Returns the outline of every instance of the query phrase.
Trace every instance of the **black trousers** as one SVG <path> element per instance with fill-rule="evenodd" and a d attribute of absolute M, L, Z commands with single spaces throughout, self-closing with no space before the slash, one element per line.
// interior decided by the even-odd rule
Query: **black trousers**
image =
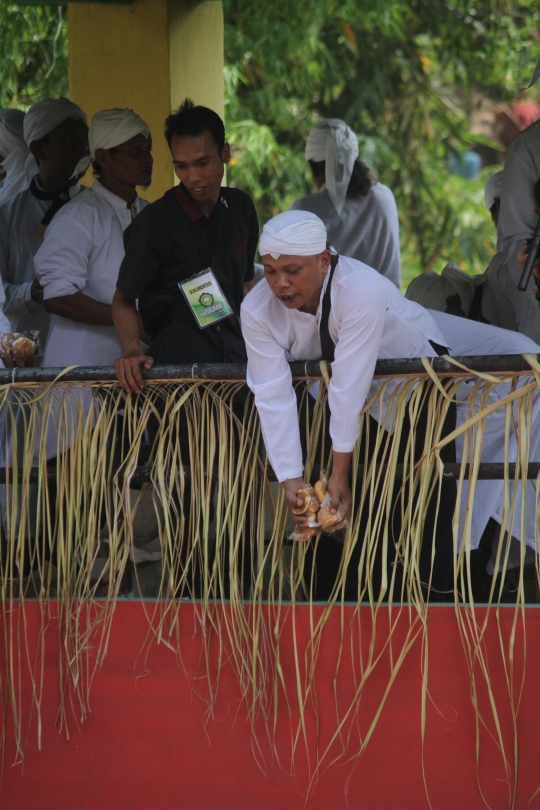
<path fill-rule="evenodd" d="M 433 602 L 448 600 L 453 580 L 453 552 L 452 519 L 456 503 L 456 484 L 454 480 L 443 480 L 437 516 L 438 481 L 430 499 L 425 516 L 419 566 L 424 596 Z M 314 572 L 314 599 L 324 601 L 329 598 L 337 578 L 344 546 L 329 535 L 322 535 L 317 544 L 312 539 L 306 558 L 306 582 Z M 392 492 L 389 496 L 391 500 L 388 552 L 386 560 L 382 559 L 382 539 L 376 550 L 372 570 L 369 574 L 376 596 L 382 583 L 383 564 L 386 568 L 389 579 L 395 566 L 395 583 L 393 598 L 398 598 L 403 577 L 403 568 L 396 552 L 396 545 L 401 533 L 401 516 L 400 493 L 402 482 L 396 481 Z M 345 600 L 355 602 L 359 599 L 359 575 L 358 568 L 363 546 L 362 539 L 365 535 L 370 518 L 366 504 L 361 509 L 358 540 L 352 554 L 346 574 L 345 589 Z M 366 457 L 370 460 L 377 456 L 376 463 L 384 463 L 383 453 L 376 449 L 376 437 L 379 426 L 371 416 L 367 416 L 370 428 L 361 436 L 360 464 Z M 423 402 L 416 419 L 415 427 L 416 435 L 414 454 L 415 462 L 421 458 L 428 415 L 430 386 L 426 386 Z M 404 463 L 411 427 L 411 417 L 408 410 L 404 419 L 398 455 L 398 463 Z M 441 435 L 445 436 L 454 430 L 456 422 L 456 406 L 452 403 L 449 408 Z M 456 462 L 454 442 L 441 449 L 440 456 L 444 463 Z M 323 455 L 330 449 L 331 441 L 327 430 L 323 440 L 325 444 Z M 306 431 L 301 429 L 305 451 Z M 375 500 L 384 496 L 375 492 Z M 427 592 L 431 574 L 431 589 Z M 303 408 L 311 407 L 305 402 Z M 328 412 L 326 423 L 330 424 Z M 433 549 L 435 553 L 432 565 Z"/>
<path fill-rule="evenodd" d="M 205 577 L 203 565 L 220 565 L 222 572 L 222 578 L 214 583 L 216 598 L 230 598 L 229 543 L 224 543 L 220 551 L 221 557 L 218 561 L 216 548 L 210 544 L 208 549 L 209 555 L 205 562 L 197 555 L 192 555 L 187 539 L 196 528 L 196 522 L 201 518 L 194 510 L 192 500 L 191 480 L 187 480 L 182 498 L 177 491 L 172 494 L 172 506 L 184 521 L 184 530 L 176 550 L 176 559 L 170 561 L 179 574 L 183 572 L 187 586 L 179 596 L 198 598 L 202 596 Z M 257 488 L 263 484 L 256 477 L 250 484 L 252 498 L 248 501 L 243 518 L 242 546 L 239 554 L 236 574 L 241 578 L 243 595 L 247 598 L 251 592 L 253 558 L 250 529 L 253 523 L 254 509 L 253 505 L 256 501 Z M 232 462 L 235 467 L 239 460 L 242 444 L 241 425 L 245 423 L 246 409 L 255 407 L 246 386 L 237 393 L 231 403 L 232 413 L 237 421 L 233 425 L 230 437 L 232 444 Z M 178 442 L 183 465 L 195 470 L 205 464 L 205 460 L 195 456 L 189 440 L 189 432 L 186 419 L 181 417 L 176 433 L 170 436 L 169 441 Z M 159 404 L 156 410 L 161 411 L 161 417 L 154 416 L 149 420 L 148 433 L 151 445 L 156 441 L 164 415 L 165 401 L 160 408 Z M 205 470 L 207 475 L 212 476 L 211 486 L 209 523 L 214 519 L 213 499 L 217 481 L 217 468 Z"/>

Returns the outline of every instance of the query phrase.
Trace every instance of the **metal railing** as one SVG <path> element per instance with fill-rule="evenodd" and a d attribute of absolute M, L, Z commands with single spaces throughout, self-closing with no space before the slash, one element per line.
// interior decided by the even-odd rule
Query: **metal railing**
<path fill-rule="evenodd" d="M 0 385 L 14 385 L 22 383 L 111 383 L 117 380 L 114 367 L 110 366 L 75 367 L 68 371 L 56 367 L 0 369 Z M 170 366 L 154 366 L 151 370 L 141 370 L 143 379 L 147 381 L 191 381 L 198 380 L 212 382 L 238 381 L 245 380 L 247 364 L 189 364 Z M 522 355 L 479 355 L 452 358 L 458 363 L 466 367 L 470 372 L 496 375 L 519 374 L 533 374 L 530 364 Z M 427 372 L 421 358 L 407 359 L 377 360 L 374 377 L 427 377 Z M 477 478 L 483 480 L 503 480 L 506 476 L 515 477 L 516 464 L 483 463 L 479 466 Z M 320 361 L 295 361 L 290 364 L 293 380 L 319 380 L 323 377 Z M 442 357 L 429 358 L 429 364 L 438 377 L 467 377 L 467 372 Z M 137 484 L 152 481 L 152 463 L 138 466 L 131 476 L 132 482 Z M 458 480 L 461 474 L 461 464 L 445 463 L 443 476 L 448 480 Z M 526 478 L 536 480 L 540 473 L 540 462 L 529 462 Z M 24 479 L 32 483 L 43 478 L 43 472 L 34 467 Z M 0 467 L 0 483 L 14 480 L 8 467 Z M 398 481 L 403 479 L 404 465 L 398 464 L 394 475 Z M 45 476 L 52 481 L 56 478 L 56 471 L 51 468 Z M 464 478 L 469 479 L 469 465 L 466 464 Z M 190 468 L 186 466 L 184 472 L 186 478 L 190 478 Z M 331 377 L 331 363 L 326 367 Z M 21 471 L 16 478 L 22 479 Z M 364 465 L 359 465 L 360 473 Z"/>

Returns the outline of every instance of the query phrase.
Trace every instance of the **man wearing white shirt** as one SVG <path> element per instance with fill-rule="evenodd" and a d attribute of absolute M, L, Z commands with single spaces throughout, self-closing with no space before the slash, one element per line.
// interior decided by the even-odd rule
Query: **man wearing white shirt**
<path fill-rule="evenodd" d="M 97 176 L 91 189 L 73 201 L 59 212 L 48 230 L 43 244 L 35 258 L 36 273 L 43 288 L 44 308 L 52 314 L 50 334 L 44 359 L 45 366 L 92 365 L 112 365 L 123 349 L 113 325 L 111 301 L 116 287 L 119 268 L 124 255 L 123 232 L 147 203 L 137 195 L 137 186 L 148 186 L 151 181 L 152 170 L 151 139 L 148 125 L 130 109 L 113 109 L 99 112 L 94 116 L 89 132 L 90 158 Z"/>
<path fill-rule="evenodd" d="M 327 248 L 327 235 L 323 222 L 311 212 L 291 211 L 276 216 L 265 225 L 259 245 L 266 276 L 243 300 L 241 320 L 248 356 L 247 383 L 254 393 L 268 455 L 277 478 L 285 486 L 287 501 L 292 508 L 296 505 L 298 490 L 305 486 L 296 402 L 288 361 L 294 359 L 320 359 L 322 354 L 320 330 L 324 295 L 331 282 L 328 333 L 336 348 L 329 391 L 330 428 L 333 450 L 333 469 L 327 486 L 335 511 L 341 502 L 345 514 L 350 510 L 351 498 L 348 482 L 350 458 L 360 431 L 359 415 L 369 394 L 377 358 L 436 356 L 445 341 L 432 318 L 422 307 L 405 299 L 390 281 L 356 260 L 340 257 L 330 281 L 331 252 Z"/>
<path fill-rule="evenodd" d="M 29 161 L 34 167 L 34 174 L 29 174 L 28 186 L 0 207 L 0 273 L 4 286 L 6 298 L 4 309 L 13 331 L 38 330 L 41 346 L 45 346 L 49 325 L 49 317 L 42 304 L 42 290 L 35 276 L 33 259 L 43 240 L 44 233 L 55 215 L 65 203 L 80 193 L 81 187 L 73 173 L 80 159 L 88 153 L 86 116 L 79 107 L 65 98 L 40 100 L 30 108 L 24 119 L 24 138 L 29 151 Z"/>
<path fill-rule="evenodd" d="M 290 209 L 310 211 L 320 217 L 326 226 L 329 241 L 340 254 L 363 262 L 391 280 L 399 290 L 401 277 L 398 211 L 392 191 L 377 180 L 372 170 L 358 154 L 358 141 L 353 131 L 341 119 L 325 119 L 317 124 L 309 134 L 306 144 L 305 157 L 309 164 L 317 191 L 294 201 Z"/>

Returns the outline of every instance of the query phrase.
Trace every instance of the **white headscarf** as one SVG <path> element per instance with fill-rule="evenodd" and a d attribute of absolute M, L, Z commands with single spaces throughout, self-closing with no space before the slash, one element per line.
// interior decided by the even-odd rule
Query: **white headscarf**
<path fill-rule="evenodd" d="M 97 149 L 110 149 L 124 143 L 139 134 L 143 134 L 146 138 L 150 137 L 150 130 L 147 124 L 131 109 L 114 108 L 97 112 L 94 116 L 89 131 L 89 141 L 90 155 L 84 158 L 77 164 L 73 176 L 78 176 L 85 172 L 88 167 L 95 159 L 95 153 Z"/>
<path fill-rule="evenodd" d="M 413 279 L 408 286 L 405 297 L 429 309 L 445 312 L 447 308 L 447 299 L 455 295 L 459 295 L 461 306 L 466 316 L 469 315 L 473 301 L 476 285 L 474 278 L 462 271 L 454 264 L 450 262 L 443 269 L 441 276 L 433 272 L 425 272 Z"/>
<path fill-rule="evenodd" d="M 80 107 L 62 96 L 58 99 L 46 98 L 32 105 L 26 114 L 24 121 L 24 139 L 28 147 L 35 141 L 42 139 L 60 124 L 69 119 L 81 119 L 86 123 L 87 119 L 86 115 Z"/>
<path fill-rule="evenodd" d="M 23 128 L 23 123 L 25 115 L 21 110 L 13 109 L 0 109 L 0 156 L 5 158 L 17 149 L 24 145 Z"/>
<path fill-rule="evenodd" d="M 313 213 L 299 210 L 293 210 L 281 213 L 271 219 L 264 225 L 259 244 L 259 251 L 261 256 L 269 254 L 276 260 L 280 255 L 309 256 L 320 254 L 327 248 L 327 234 L 325 226 L 321 219 Z"/>
<path fill-rule="evenodd" d="M 305 154 L 306 160 L 317 162 L 325 161 L 325 177 L 326 187 L 336 211 L 339 215 L 345 203 L 347 190 L 354 167 L 354 163 L 358 155 L 358 144 L 356 135 L 344 122 L 338 119 L 325 119 L 317 124 L 310 133 L 306 143 Z"/>
<path fill-rule="evenodd" d="M 503 173 L 502 169 L 489 177 L 486 182 L 484 194 L 484 202 L 489 212 L 496 201 L 495 200 L 501 196 Z"/>
<path fill-rule="evenodd" d="M 72 118 L 81 119 L 86 123 L 86 116 L 82 109 L 65 98 L 54 99 L 48 98 L 33 104 L 24 117 L 23 128 L 24 144 L 10 154 L 4 162 L 3 166 L 6 172 L 6 180 L 0 190 L 0 205 L 4 205 L 15 196 L 28 188 L 32 179 L 39 171 L 38 166 L 29 149 L 31 143 L 44 137 L 56 127 L 64 121 Z"/>

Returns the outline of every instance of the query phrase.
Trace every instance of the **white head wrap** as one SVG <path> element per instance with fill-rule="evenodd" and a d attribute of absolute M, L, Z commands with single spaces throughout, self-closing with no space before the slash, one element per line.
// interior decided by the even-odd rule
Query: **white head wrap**
<path fill-rule="evenodd" d="M 86 123 L 86 115 L 80 107 L 65 98 L 62 97 L 58 99 L 47 98 L 32 105 L 26 114 L 24 121 L 24 139 L 28 147 L 35 141 L 42 139 L 60 124 L 69 119 L 81 119 Z"/>
<path fill-rule="evenodd" d="M 489 212 L 496 201 L 495 200 L 501 196 L 503 174 L 502 170 L 491 175 L 486 182 L 484 194 L 484 202 Z"/>
<path fill-rule="evenodd" d="M 320 254 L 327 248 L 327 234 L 325 226 L 321 219 L 313 213 L 299 210 L 293 210 L 281 213 L 271 219 L 264 225 L 259 244 L 259 251 L 261 256 L 269 254 L 276 260 L 280 255 L 309 256 Z"/>
<path fill-rule="evenodd" d="M 5 158 L 14 151 L 24 145 L 23 130 L 24 112 L 16 109 L 0 109 L 0 156 Z"/>
<path fill-rule="evenodd" d="M 325 161 L 325 176 L 327 189 L 333 204 L 338 214 L 340 214 L 345 202 L 347 190 L 354 167 L 354 163 L 358 155 L 358 144 L 356 135 L 344 122 L 338 119 L 327 119 L 318 123 L 308 136 L 305 151 L 306 160 L 317 162 Z"/>
<path fill-rule="evenodd" d="M 78 176 L 84 173 L 88 167 L 95 159 L 95 153 L 97 149 L 110 149 L 124 143 L 139 134 L 143 134 L 146 138 L 150 137 L 150 130 L 147 124 L 133 110 L 117 108 L 99 111 L 93 117 L 89 131 L 89 141 L 90 155 L 80 160 L 72 176 Z"/>
<path fill-rule="evenodd" d="M 86 124 L 86 116 L 82 109 L 65 98 L 54 99 L 48 98 L 33 104 L 24 117 L 23 130 L 24 144 L 10 154 L 3 164 L 6 175 L 6 179 L 0 190 L 0 206 L 6 203 L 12 198 L 29 187 L 31 180 L 38 172 L 38 166 L 29 149 L 31 143 L 44 137 L 62 122 L 71 118 L 82 119 Z"/>
<path fill-rule="evenodd" d="M 445 312 L 447 308 L 447 299 L 455 295 L 459 295 L 464 313 L 468 316 L 473 302 L 476 284 L 474 278 L 462 271 L 454 264 L 450 262 L 444 268 L 440 276 L 433 272 L 425 272 L 413 279 L 407 289 L 405 297 L 429 309 Z"/>

